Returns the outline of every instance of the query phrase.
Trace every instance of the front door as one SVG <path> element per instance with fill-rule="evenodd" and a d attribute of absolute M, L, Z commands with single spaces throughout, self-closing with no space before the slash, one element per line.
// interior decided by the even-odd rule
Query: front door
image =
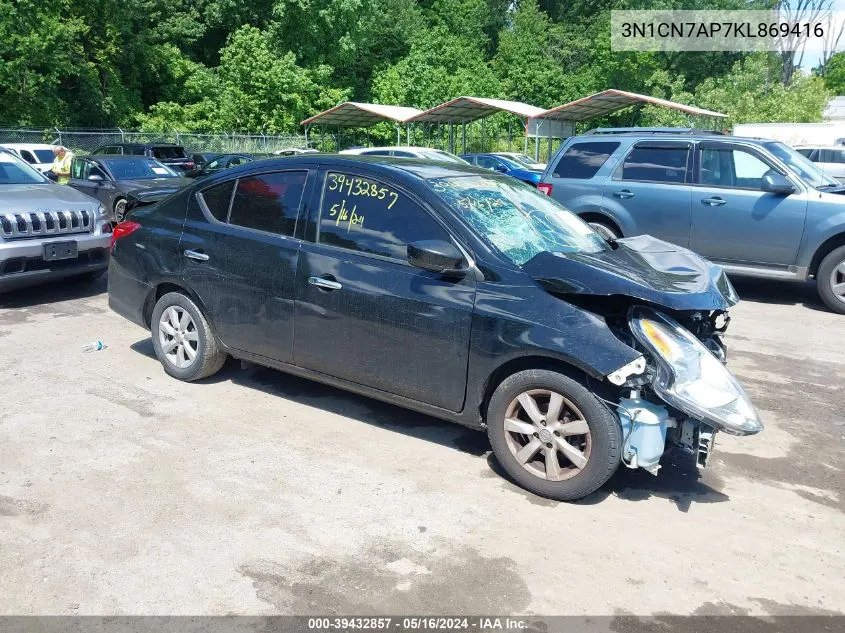
<path fill-rule="evenodd" d="M 71 165 L 71 178 L 68 183 L 69 186 L 85 194 L 97 199 L 108 208 L 109 206 L 109 194 L 113 192 L 113 187 L 110 176 L 94 162 L 83 158 L 73 158 Z M 99 176 L 100 180 L 88 180 L 91 175 Z"/>
<path fill-rule="evenodd" d="M 191 200 L 180 246 L 183 259 L 183 279 L 197 294 L 205 306 L 212 326 L 223 343 L 230 347 L 284 362 L 292 362 L 294 283 L 301 242 L 295 237 L 296 223 L 309 171 L 301 169 L 262 173 L 218 183 L 202 190 Z"/>
<path fill-rule="evenodd" d="M 717 261 L 780 266 L 787 266 L 795 263 L 803 231 L 807 205 L 806 193 L 799 191 L 789 196 L 762 191 L 761 179 L 769 171 L 782 172 L 763 154 L 752 148 L 727 142 L 707 141 L 699 145 L 697 158 L 698 184 L 693 200 L 692 226 L 690 245 L 691 249 L 704 256 Z"/>
<path fill-rule="evenodd" d="M 451 240 L 449 233 L 420 201 L 402 189 L 387 182 L 379 182 L 351 171 L 345 173 L 331 172 L 322 175 L 322 196 L 317 191 L 308 240 L 304 243 L 296 282 L 296 301 L 294 361 L 299 366 L 452 411 L 462 410 L 464 398 L 475 284 L 474 277 L 449 278 L 410 266 L 406 261 L 407 243 L 422 240 Z"/>
<path fill-rule="evenodd" d="M 603 188 L 602 205 L 620 219 L 623 226 L 634 226 L 634 233 L 626 232 L 625 236 L 647 234 L 684 247 L 689 245 L 690 211 L 693 188 L 690 183 L 692 156 L 691 143 L 675 141 L 643 141 L 636 144 L 628 153 Z"/>

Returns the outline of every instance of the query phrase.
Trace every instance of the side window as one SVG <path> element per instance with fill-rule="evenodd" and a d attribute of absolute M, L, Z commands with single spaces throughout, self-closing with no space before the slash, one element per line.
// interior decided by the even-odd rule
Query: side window
<path fill-rule="evenodd" d="M 835 150 L 829 149 L 827 150 L 820 150 L 820 158 L 818 162 L 825 163 L 845 163 L 845 156 L 843 150 Z"/>
<path fill-rule="evenodd" d="M 204 165 L 204 169 L 212 170 L 220 168 L 220 159 L 216 159 Z"/>
<path fill-rule="evenodd" d="M 86 162 L 85 177 L 86 179 L 92 175 L 96 175 L 104 180 L 108 179 L 107 178 L 105 171 L 95 164 L 90 162 Z"/>
<path fill-rule="evenodd" d="M 130 155 L 146 156 L 146 149 L 142 146 L 131 146 L 129 147 L 117 148 L 120 150 L 118 153 Z"/>
<path fill-rule="evenodd" d="M 223 223 L 227 222 L 232 193 L 235 182 L 235 180 L 224 182 L 204 190 L 200 194 L 204 203 L 206 208 L 215 219 Z"/>
<path fill-rule="evenodd" d="M 752 153 L 740 149 L 718 148 L 702 148 L 701 153 L 700 178 L 701 184 L 725 187 L 732 187 L 752 189 L 760 189 L 762 176 L 773 168 Z"/>
<path fill-rule="evenodd" d="M 622 180 L 680 184 L 685 182 L 686 178 L 687 161 L 689 149 L 684 146 L 664 146 L 647 144 L 649 145 L 637 145 L 625 158 L 622 168 Z"/>
<path fill-rule="evenodd" d="M 244 178 L 238 180 L 229 217 L 230 224 L 286 236 L 293 235 L 307 175 L 307 170 L 268 173 Z"/>
<path fill-rule="evenodd" d="M 492 157 L 486 156 L 477 156 L 477 166 L 487 169 L 494 170 L 498 166 L 502 164 L 499 161 Z"/>
<path fill-rule="evenodd" d="M 20 154 L 23 159 L 27 162 L 31 164 L 37 164 L 37 161 L 33 154 L 26 150 L 21 150 Z"/>
<path fill-rule="evenodd" d="M 813 149 L 811 148 L 799 148 L 795 150 L 807 158 L 811 158 L 811 154 L 813 153 Z"/>
<path fill-rule="evenodd" d="M 71 179 L 83 179 L 84 166 L 86 162 L 84 159 L 74 158 L 71 164 Z"/>
<path fill-rule="evenodd" d="M 553 171 L 553 177 L 559 178 L 588 179 L 592 178 L 621 144 L 617 142 L 583 142 L 572 145 L 560 158 Z"/>
<path fill-rule="evenodd" d="M 361 155 L 369 155 L 388 156 L 392 153 L 388 150 L 376 150 L 374 151 L 369 151 L 361 152 Z"/>
<path fill-rule="evenodd" d="M 405 260 L 407 256 L 407 244 L 419 240 L 449 240 L 448 233 L 420 206 L 401 192 L 382 182 L 341 173 L 329 172 L 325 180 L 320 214 L 318 242 L 365 253 Z"/>
<path fill-rule="evenodd" d="M 415 154 L 408 152 L 396 150 L 392 152 L 393 157 L 398 157 L 415 158 L 419 156 L 416 156 Z"/>

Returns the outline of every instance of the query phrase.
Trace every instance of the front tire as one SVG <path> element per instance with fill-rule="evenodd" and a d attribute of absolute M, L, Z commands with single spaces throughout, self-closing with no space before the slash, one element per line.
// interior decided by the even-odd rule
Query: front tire
<path fill-rule="evenodd" d="M 590 494 L 602 486 L 619 467 L 621 452 L 621 430 L 616 419 L 600 400 L 580 383 L 562 374 L 546 370 L 528 370 L 514 374 L 503 381 L 492 396 L 487 412 L 488 436 L 495 456 L 502 467 L 519 485 L 537 495 L 561 501 L 573 501 Z"/>
<path fill-rule="evenodd" d="M 152 339 L 156 355 L 169 375 L 184 381 L 193 381 L 208 377 L 218 372 L 225 362 L 227 355 L 221 348 L 202 313 L 193 301 L 185 295 L 175 292 L 164 294 L 158 301 L 153 310 L 151 321 Z"/>
<path fill-rule="evenodd" d="M 817 288 L 820 297 L 829 309 L 840 314 L 845 314 L 845 245 L 834 250 L 824 258 L 819 266 L 816 276 Z"/>

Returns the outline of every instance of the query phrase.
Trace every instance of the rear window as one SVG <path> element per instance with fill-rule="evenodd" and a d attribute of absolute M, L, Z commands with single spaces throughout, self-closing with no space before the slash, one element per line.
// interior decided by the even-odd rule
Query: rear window
<path fill-rule="evenodd" d="M 622 169 L 622 180 L 670 183 L 684 183 L 686 179 L 687 160 L 689 148 L 685 146 L 640 145 L 634 148 L 625 158 Z"/>
<path fill-rule="evenodd" d="M 153 147 L 152 150 L 153 156 L 158 159 L 181 159 L 188 157 L 184 148 L 176 146 L 175 147 L 169 146 L 163 147 Z"/>
<path fill-rule="evenodd" d="M 845 152 L 842 150 L 822 149 L 820 152 L 820 157 L 818 161 L 822 163 L 845 163 Z"/>
<path fill-rule="evenodd" d="M 33 151 L 39 163 L 53 163 L 54 157 L 52 150 L 37 149 Z"/>
<path fill-rule="evenodd" d="M 232 193 L 235 181 L 228 181 L 209 188 L 201 192 L 201 196 L 206 207 L 212 216 L 220 222 L 227 222 Z"/>
<path fill-rule="evenodd" d="M 270 173 L 239 179 L 229 215 L 229 223 L 243 227 L 286 236 L 293 235 L 307 175 L 307 171 L 287 171 Z"/>
<path fill-rule="evenodd" d="M 553 170 L 553 177 L 560 178 L 583 179 L 591 179 L 621 144 L 617 142 L 585 142 L 576 144 L 568 148 Z"/>

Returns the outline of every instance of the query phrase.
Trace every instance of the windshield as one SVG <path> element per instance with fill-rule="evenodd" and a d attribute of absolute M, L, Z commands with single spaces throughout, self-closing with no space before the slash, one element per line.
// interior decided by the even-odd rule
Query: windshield
<path fill-rule="evenodd" d="M 152 152 L 153 156 L 158 159 L 182 159 L 188 157 L 183 147 L 179 146 L 161 146 L 159 147 L 153 147 Z"/>
<path fill-rule="evenodd" d="M 431 181 L 434 191 L 475 230 L 480 237 L 515 264 L 522 265 L 541 252 L 595 253 L 606 249 L 605 242 L 584 222 L 552 199 L 537 192 L 533 187 L 512 178 L 489 176 L 462 176 L 436 179 Z"/>
<path fill-rule="evenodd" d="M 834 186 L 839 184 L 836 180 L 828 176 L 812 162 L 804 156 L 781 142 L 768 142 L 763 145 L 783 162 L 795 173 L 812 186 L 817 187 Z"/>
<path fill-rule="evenodd" d="M 39 164 L 45 164 L 52 163 L 54 159 L 53 151 L 50 149 L 36 149 L 32 150 Z"/>
<path fill-rule="evenodd" d="M 24 161 L 4 152 L 0 152 L 0 185 L 33 184 L 44 184 L 50 182 L 36 170 Z"/>
<path fill-rule="evenodd" d="M 465 160 L 451 153 L 440 150 L 432 149 L 419 153 L 424 157 L 428 159 L 443 162 L 457 163 L 463 165 L 469 164 Z"/>
<path fill-rule="evenodd" d="M 143 158 L 131 159 L 124 159 L 104 160 L 100 161 L 110 170 L 116 180 L 132 180 L 162 178 L 174 178 L 179 176 L 174 171 L 155 160 Z"/>

